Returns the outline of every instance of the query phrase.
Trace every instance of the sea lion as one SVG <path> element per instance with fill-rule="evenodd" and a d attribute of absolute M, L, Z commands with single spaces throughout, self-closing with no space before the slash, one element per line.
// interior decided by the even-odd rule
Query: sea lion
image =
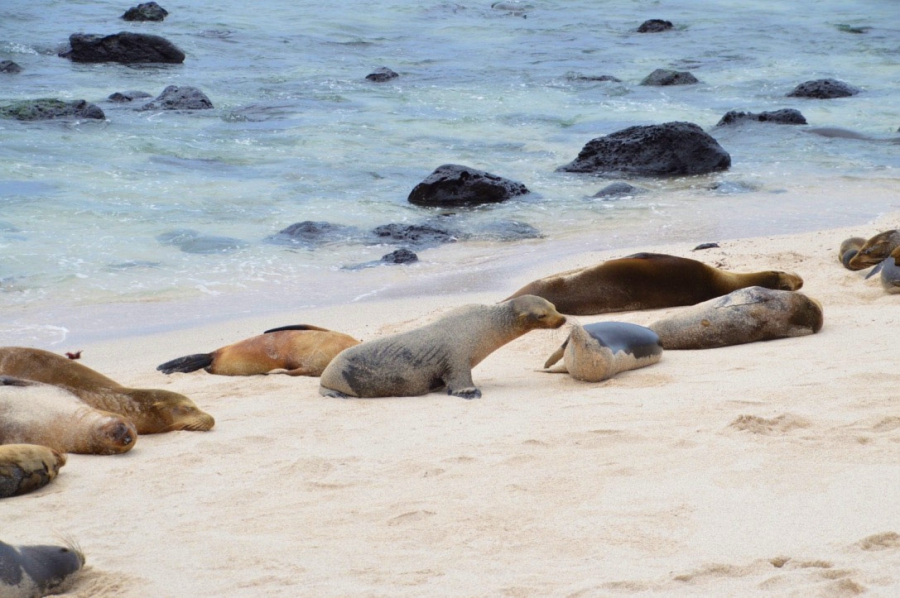
<path fill-rule="evenodd" d="M 671 316 L 655 322 L 648 327 L 659 335 L 662 345 L 667 350 L 692 349 L 706 349 L 780 338 L 808 335 L 818 332 L 823 327 L 823 310 L 819 302 L 801 293 L 756 287 L 749 287 L 681 310 Z"/>
<path fill-rule="evenodd" d="M 749 273 L 736 273 L 724 271 L 691 259 L 662 254 L 638 253 L 624 258 L 609 260 L 598 265 L 559 273 L 531 282 L 508 298 L 529 294 L 540 296 L 554 304 L 559 312 L 574 315 L 592 315 L 612 312 L 649 309 L 695 304 L 747 286 L 760 286 L 783 290 L 798 290 L 804 283 L 798 275 L 779 271 L 768 271 Z"/>
<path fill-rule="evenodd" d="M 43 445 L 60 452 L 107 455 L 124 453 L 132 449 L 137 439 L 137 431 L 131 422 L 121 416 L 92 408 L 72 393 L 60 387 L 6 376 L 0 376 L 0 444 L 34 444 Z"/>
<path fill-rule="evenodd" d="M 191 372 L 202 368 L 212 374 L 240 376 L 273 373 L 282 373 L 293 376 L 319 376 L 334 356 L 347 348 L 359 344 L 358 340 L 345 334 L 309 325 L 295 325 L 268 330 L 264 333 L 218 349 L 210 353 L 184 356 L 159 365 L 156 369 L 166 374 L 177 372 Z"/>
<path fill-rule="evenodd" d="M 562 368 L 547 371 L 567 372 L 575 379 L 588 382 L 598 382 L 612 377 L 620 372 L 648 366 L 658 362 L 661 358 L 663 349 L 657 334 L 648 328 L 634 324 L 621 322 L 602 322 L 582 326 L 574 325 L 566 341 L 546 361 L 543 368 L 548 369 L 562 358 L 565 364 Z"/>
<path fill-rule="evenodd" d="M 417 329 L 362 343 L 339 353 L 323 372 L 320 382 L 320 393 L 326 396 L 371 398 L 378 397 L 423 395 L 446 387 L 448 394 L 468 399 L 480 398 L 481 392 L 473 383 L 471 370 L 496 349 L 534 329 L 560 328 L 565 322 L 565 317 L 559 314 L 551 303 L 539 297 L 524 296 L 496 305 L 470 305 L 459 307 L 432 323 Z"/>
<path fill-rule="evenodd" d="M 48 447 L 30 444 L 9 444 L 0 446 L 0 498 L 4 498 L 24 494 L 38 489 L 50 483 L 57 475 L 60 469 L 66 462 L 66 455 Z"/>
<path fill-rule="evenodd" d="M 68 390 L 92 407 L 126 416 L 137 428 L 139 434 L 149 434 L 180 430 L 208 431 L 215 423 L 213 417 L 202 411 L 186 396 L 168 390 L 127 388 L 80 363 L 44 350 L 19 347 L 0 347 L 0 374 L 51 384 Z"/>
<path fill-rule="evenodd" d="M 900 293 L 900 267 L 897 266 L 900 261 L 900 247 L 898 247 L 885 259 L 876 265 L 866 277 L 867 279 L 880 272 L 880 279 L 882 286 L 887 293 L 892 294 Z"/>
<path fill-rule="evenodd" d="M 77 573 L 81 570 L 85 562 L 84 554 L 74 542 L 67 542 L 66 546 L 39 545 L 27 546 L 13 546 L 0 541 L 0 598 L 30 598 L 41 597 L 66 591 L 73 583 Z"/>
<path fill-rule="evenodd" d="M 838 254 L 838 260 L 843 264 L 845 268 L 852 269 L 849 264 L 852 259 L 856 256 L 859 251 L 866 243 L 866 239 L 861 237 L 850 237 L 841 243 Z"/>
<path fill-rule="evenodd" d="M 861 246 L 855 256 L 849 260 L 847 267 L 852 270 L 861 270 L 874 265 L 882 261 L 886 258 L 898 247 L 900 247 L 900 230 L 896 229 L 886 231 L 882 232 L 872 237 Z"/>

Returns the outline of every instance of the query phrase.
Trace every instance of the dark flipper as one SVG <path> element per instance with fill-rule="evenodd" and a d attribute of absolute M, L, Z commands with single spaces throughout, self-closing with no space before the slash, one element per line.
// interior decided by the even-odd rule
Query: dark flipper
<path fill-rule="evenodd" d="M 865 279 L 868 279 L 875 275 L 881 271 L 885 264 L 884 260 L 875 265 L 872 269 L 865 277 Z"/>
<path fill-rule="evenodd" d="M 568 343 L 568 337 L 560 348 L 555 351 L 547 360 L 544 365 L 545 369 L 549 368 L 556 363 L 563 357 L 565 349 Z"/>
<path fill-rule="evenodd" d="M 264 334 L 281 331 L 298 330 L 330 331 L 327 329 L 323 328 L 312 325 L 298 324 L 300 325 L 289 325 L 275 328 L 264 331 Z"/>
<path fill-rule="evenodd" d="M 213 360 L 213 353 L 205 354 L 194 354 L 181 357 L 159 365 L 156 369 L 166 374 L 171 374 L 176 372 L 187 373 L 195 371 L 209 366 Z"/>

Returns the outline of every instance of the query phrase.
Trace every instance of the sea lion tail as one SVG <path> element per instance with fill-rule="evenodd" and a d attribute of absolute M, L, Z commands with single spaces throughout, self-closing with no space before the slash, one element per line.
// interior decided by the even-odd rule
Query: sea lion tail
<path fill-rule="evenodd" d="M 205 354 L 193 354 L 174 359 L 157 366 L 157 370 L 168 375 L 176 372 L 187 373 L 195 371 L 209 366 L 213 360 L 213 353 L 207 353 Z"/>

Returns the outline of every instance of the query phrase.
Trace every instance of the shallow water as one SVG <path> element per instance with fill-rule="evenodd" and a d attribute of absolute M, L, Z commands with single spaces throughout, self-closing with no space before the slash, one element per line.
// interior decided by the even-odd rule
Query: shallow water
<path fill-rule="evenodd" d="M 527 256 L 531 263 L 573 251 L 793 232 L 860 223 L 900 206 L 900 145 L 894 142 L 900 122 L 900 97 L 894 80 L 900 60 L 900 29 L 895 2 L 816 2 L 814 11 L 793 2 L 604 2 L 447 2 L 339 3 L 282 2 L 188 1 L 162 3 L 171 15 L 162 23 L 126 23 L 118 18 L 127 7 L 119 3 L 5 0 L 0 35 L 0 58 L 19 62 L 24 72 L 0 77 L 0 101 L 46 97 L 94 101 L 107 113 L 105 122 L 0 123 L 0 343 L 42 345 L 147 331 L 206 320 L 287 310 L 396 293 L 468 289 L 510 290 L 503 280 Z M 408 192 L 441 163 L 461 163 L 524 183 L 533 193 L 497 206 L 457 211 L 454 221 L 464 232 L 508 219 L 528 224 L 544 235 L 540 240 L 462 242 L 419 251 L 419 264 L 348 271 L 341 267 L 376 260 L 397 247 L 337 242 L 313 250 L 267 243 L 264 239 L 297 221 L 326 221 L 367 230 L 390 222 L 422 223 L 436 213 L 406 203 Z M 590 198 L 611 180 L 554 172 L 591 139 L 631 125 L 693 121 L 712 134 L 732 156 L 732 169 L 713 175 L 662 180 L 629 180 L 650 192 L 610 202 Z M 183 66 L 77 65 L 56 56 L 72 32 L 112 33 L 124 30 L 161 34 L 188 54 Z M 216 109 L 190 112 L 141 111 L 104 100 L 114 91 L 139 90 L 155 95 L 171 84 L 197 86 L 209 96 Z M 747 125 L 716 129 L 715 124 L 728 110 L 762 111 L 799 108 L 810 126 Z M 834 77 L 862 88 L 856 97 L 821 101 L 784 97 L 800 81 Z M 637 85 L 656 67 L 689 70 L 701 80 L 699 85 L 661 88 Z M 636 34 L 633 29 L 649 17 L 672 20 L 677 29 L 659 34 Z M 865 140 L 811 134 L 815 127 L 840 127 L 862 133 Z M 377 85 L 364 78 L 379 65 L 391 67 L 401 78 Z M 199 244 L 171 243 L 171 234 L 189 230 L 200 236 Z M 586 81 L 579 76 L 615 75 L 621 83 Z"/>

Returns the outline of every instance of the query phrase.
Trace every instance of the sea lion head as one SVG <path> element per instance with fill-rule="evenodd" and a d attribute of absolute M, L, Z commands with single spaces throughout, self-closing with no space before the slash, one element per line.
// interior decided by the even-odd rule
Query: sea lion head
<path fill-rule="evenodd" d="M 103 416 L 94 428 L 91 440 L 90 452 L 94 454 L 119 454 L 124 453 L 132 449 L 137 440 L 138 434 L 133 423 L 122 417 L 114 414 L 101 412 Z"/>
<path fill-rule="evenodd" d="M 18 551 L 23 562 L 27 562 L 33 565 L 27 568 L 23 567 L 38 585 L 41 590 L 41 595 L 54 594 L 67 590 L 74 578 L 73 574 L 81 570 L 85 563 L 85 557 L 79 546 L 74 541 L 66 539 L 66 546 L 41 545 L 19 546 Z"/>
<path fill-rule="evenodd" d="M 208 431 L 214 427 L 215 421 L 213 417 L 199 409 L 193 401 L 185 396 L 171 391 L 156 389 L 132 389 L 132 394 L 136 401 L 141 404 L 148 405 L 150 420 L 155 424 L 153 433 L 181 430 L 200 431 Z"/>
<path fill-rule="evenodd" d="M 775 284 L 771 288 L 775 290 L 792 291 L 799 290 L 803 285 L 803 280 L 799 275 L 787 272 L 779 271 L 773 271 L 775 278 Z"/>
<path fill-rule="evenodd" d="M 823 326 L 824 322 L 824 317 L 821 303 L 817 300 L 800 293 L 793 299 L 800 304 L 793 309 L 789 320 L 789 324 L 804 330 L 808 329 L 815 333 L 819 332 Z"/>
<path fill-rule="evenodd" d="M 857 254 L 850 259 L 848 264 L 851 269 L 860 270 L 876 264 L 885 259 L 896 245 L 896 241 L 898 234 L 898 230 L 890 230 L 878 234 L 870 239 L 858 250 Z"/>
<path fill-rule="evenodd" d="M 522 295 L 509 300 L 507 303 L 512 310 L 519 324 L 527 330 L 536 329 L 553 329 L 561 327 L 566 321 L 566 317 L 558 313 L 554 305 L 545 299 L 534 295 Z"/>

